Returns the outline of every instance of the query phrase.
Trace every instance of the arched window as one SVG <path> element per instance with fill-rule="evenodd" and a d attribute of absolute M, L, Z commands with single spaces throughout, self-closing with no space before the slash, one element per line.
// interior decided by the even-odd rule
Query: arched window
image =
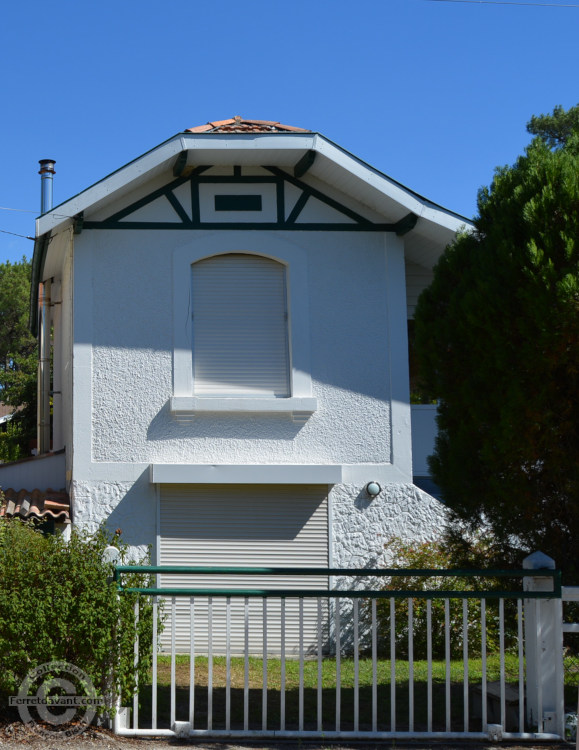
<path fill-rule="evenodd" d="M 238 253 L 231 253 L 211 257 L 194 263 L 192 267 L 192 301 L 193 383 L 195 396 L 250 397 L 291 397 L 290 379 L 286 282 L 286 268 L 283 264 L 262 256 Z"/>

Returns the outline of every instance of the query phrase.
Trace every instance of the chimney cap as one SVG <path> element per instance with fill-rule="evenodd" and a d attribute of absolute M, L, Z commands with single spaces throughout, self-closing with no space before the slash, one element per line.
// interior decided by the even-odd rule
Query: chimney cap
<path fill-rule="evenodd" d="M 41 159 L 39 161 L 40 167 L 39 174 L 49 173 L 54 174 L 55 172 L 54 168 L 55 160 L 51 159 Z"/>

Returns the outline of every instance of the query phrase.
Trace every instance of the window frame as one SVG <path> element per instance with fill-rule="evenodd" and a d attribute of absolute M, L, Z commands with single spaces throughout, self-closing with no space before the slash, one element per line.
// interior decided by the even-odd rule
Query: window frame
<path fill-rule="evenodd" d="M 274 237 L 271 233 L 231 231 L 225 236 L 208 234 L 177 248 L 173 254 L 173 394 L 170 400 L 170 410 L 176 418 L 186 420 L 196 414 L 211 413 L 255 413 L 290 414 L 296 422 L 305 422 L 317 409 L 317 400 L 313 397 L 310 365 L 309 298 L 306 255 L 303 249 L 290 242 Z M 196 396 L 194 392 L 192 304 L 191 272 L 194 263 L 214 256 L 232 253 L 262 256 L 282 264 L 286 269 L 286 286 L 288 317 L 289 379 L 290 397 L 230 397 Z"/>

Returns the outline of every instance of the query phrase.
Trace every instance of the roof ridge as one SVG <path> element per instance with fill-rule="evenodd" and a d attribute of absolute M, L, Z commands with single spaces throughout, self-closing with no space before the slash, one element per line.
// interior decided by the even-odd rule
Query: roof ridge
<path fill-rule="evenodd" d="M 307 133 L 313 131 L 302 128 L 283 124 L 278 121 L 273 121 L 253 119 L 247 119 L 238 115 L 233 118 L 216 121 L 210 121 L 204 125 L 187 128 L 184 132 L 199 133 L 248 133 L 271 132 L 298 132 Z"/>

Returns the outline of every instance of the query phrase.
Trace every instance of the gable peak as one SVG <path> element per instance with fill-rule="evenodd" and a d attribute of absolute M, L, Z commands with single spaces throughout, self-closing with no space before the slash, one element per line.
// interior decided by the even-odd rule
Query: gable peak
<path fill-rule="evenodd" d="M 218 121 L 211 121 L 206 124 L 186 129 L 185 132 L 196 133 L 228 133 L 232 134 L 259 133 L 286 133 L 290 132 L 303 133 L 308 133 L 313 131 L 293 126 L 286 125 L 273 121 L 246 119 L 238 115 L 230 119 Z"/>

